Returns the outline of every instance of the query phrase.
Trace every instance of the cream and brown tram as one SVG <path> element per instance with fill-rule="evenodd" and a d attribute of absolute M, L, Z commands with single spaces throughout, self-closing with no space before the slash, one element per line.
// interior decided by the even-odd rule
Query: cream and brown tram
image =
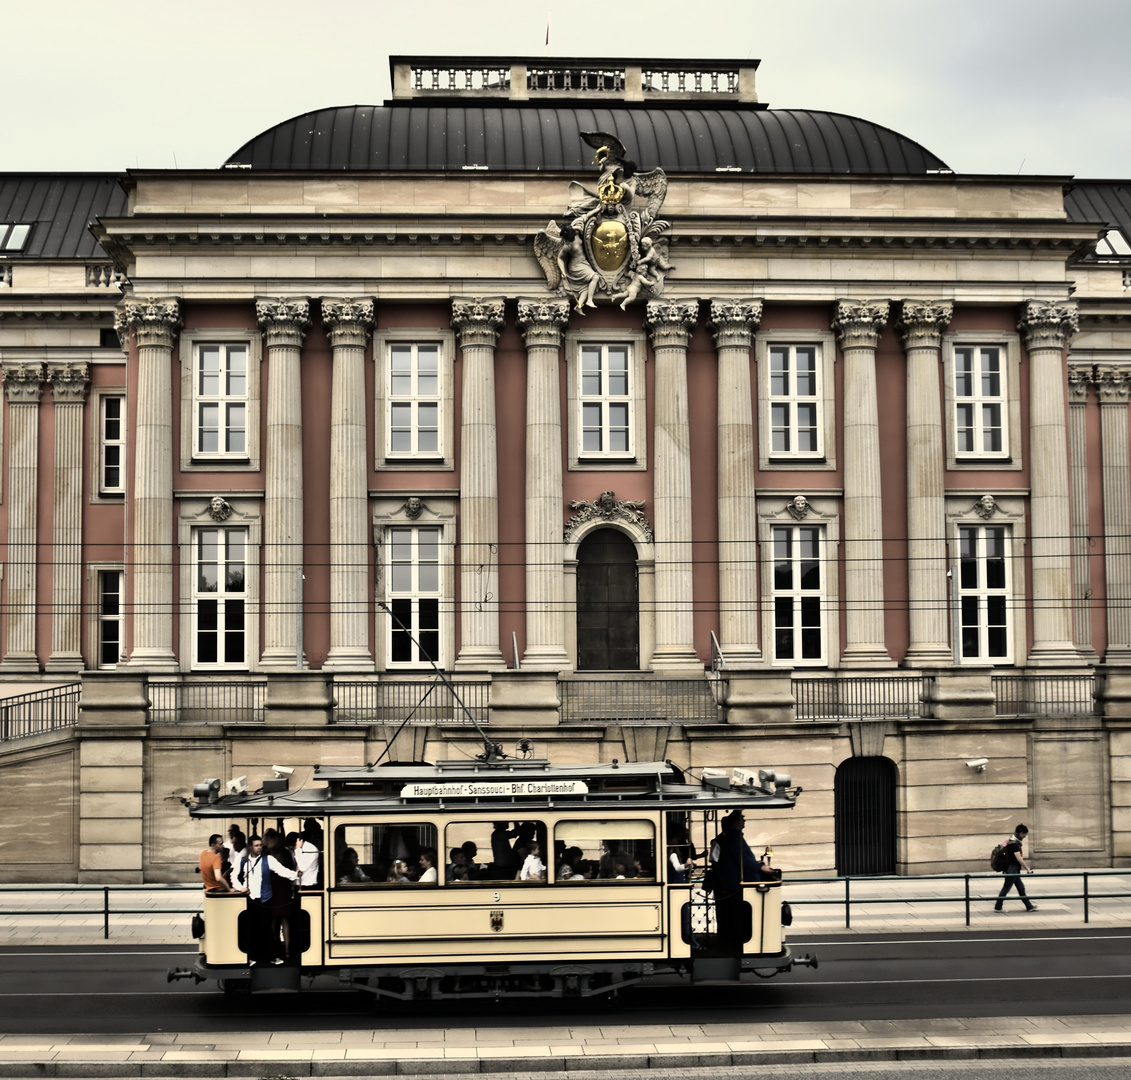
<path fill-rule="evenodd" d="M 267 781 L 259 792 L 220 796 L 216 780 L 199 786 L 189 812 L 216 833 L 237 822 L 248 833 L 302 831 L 323 841 L 319 879 L 299 889 L 291 933 L 292 963 L 256 959 L 257 918 L 242 894 L 208 893 L 193 924 L 200 951 L 193 968 L 169 976 L 213 979 L 251 992 L 297 990 L 311 976 L 336 975 L 339 983 L 391 998 L 586 996 L 612 992 L 666 973 L 680 973 L 695 982 L 739 982 L 745 973 L 767 977 L 816 960 L 793 956 L 783 937 L 780 875 L 741 885 L 727 921 L 738 928 L 720 934 L 716 897 L 705 893 L 702 880 L 724 817 L 732 812 L 792 808 L 800 791 L 773 770 L 707 769 L 694 781 L 669 762 L 570 766 L 538 761 L 462 762 L 349 768 L 317 766 L 310 784 L 292 792 L 286 779 Z"/>

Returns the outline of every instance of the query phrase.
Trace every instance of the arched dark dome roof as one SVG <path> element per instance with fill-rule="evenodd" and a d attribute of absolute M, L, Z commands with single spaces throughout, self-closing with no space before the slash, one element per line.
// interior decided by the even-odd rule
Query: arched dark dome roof
<path fill-rule="evenodd" d="M 592 150 L 580 140 L 579 131 L 605 130 L 616 135 L 643 171 L 658 166 L 672 173 L 714 173 L 718 170 L 786 174 L 914 175 L 948 168 L 942 161 L 919 144 L 883 126 L 843 114 L 806 110 L 680 108 L 603 108 L 421 104 L 350 106 L 315 111 L 287 120 L 255 137 L 229 158 L 227 163 L 267 170 L 353 170 L 458 171 L 467 166 L 486 166 L 489 170 L 575 172 L 591 171 Z"/>

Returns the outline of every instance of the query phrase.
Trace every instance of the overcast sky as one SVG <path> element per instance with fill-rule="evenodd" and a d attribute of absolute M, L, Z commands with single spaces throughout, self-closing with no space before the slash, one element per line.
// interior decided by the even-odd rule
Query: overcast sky
<path fill-rule="evenodd" d="M 759 97 L 772 107 L 821 109 L 865 117 L 919 141 L 959 172 L 1051 174 L 1099 178 L 1131 178 L 1131 0 L 655 0 L 630 4 L 595 0 L 121 0 L 0 0 L 4 101 L 0 108 L 0 171 L 213 168 L 256 134 L 291 116 L 329 105 L 378 104 L 389 97 L 389 54 L 514 55 L 542 58 L 549 19 L 552 56 L 760 58 Z"/>

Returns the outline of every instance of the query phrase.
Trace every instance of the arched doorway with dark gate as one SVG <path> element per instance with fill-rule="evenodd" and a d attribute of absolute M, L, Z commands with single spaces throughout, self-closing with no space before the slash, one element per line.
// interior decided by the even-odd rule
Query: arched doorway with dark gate
<path fill-rule="evenodd" d="M 886 875 L 896 873 L 897 821 L 896 812 L 897 770 L 893 761 L 883 757 L 854 757 L 843 762 L 836 770 L 834 784 L 835 849 L 837 876 Z"/>
<path fill-rule="evenodd" d="M 577 670 L 639 670 L 639 595 L 636 546 L 626 534 L 615 528 L 600 528 L 586 536 L 577 549 L 576 615 L 577 621 Z"/>

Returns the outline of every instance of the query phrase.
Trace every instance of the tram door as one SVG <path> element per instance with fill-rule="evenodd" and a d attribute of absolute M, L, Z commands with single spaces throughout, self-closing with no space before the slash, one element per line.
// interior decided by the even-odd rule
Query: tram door
<path fill-rule="evenodd" d="M 577 582 L 577 667 L 581 670 L 639 670 L 639 605 L 635 544 L 623 533 L 613 528 L 603 528 L 592 533 L 583 540 L 578 549 Z"/>
<path fill-rule="evenodd" d="M 895 874 L 896 868 L 896 795 L 897 773 L 894 762 L 882 757 L 858 757 L 847 760 L 838 767 L 834 779 L 835 845 L 837 875 L 844 876 Z"/>

